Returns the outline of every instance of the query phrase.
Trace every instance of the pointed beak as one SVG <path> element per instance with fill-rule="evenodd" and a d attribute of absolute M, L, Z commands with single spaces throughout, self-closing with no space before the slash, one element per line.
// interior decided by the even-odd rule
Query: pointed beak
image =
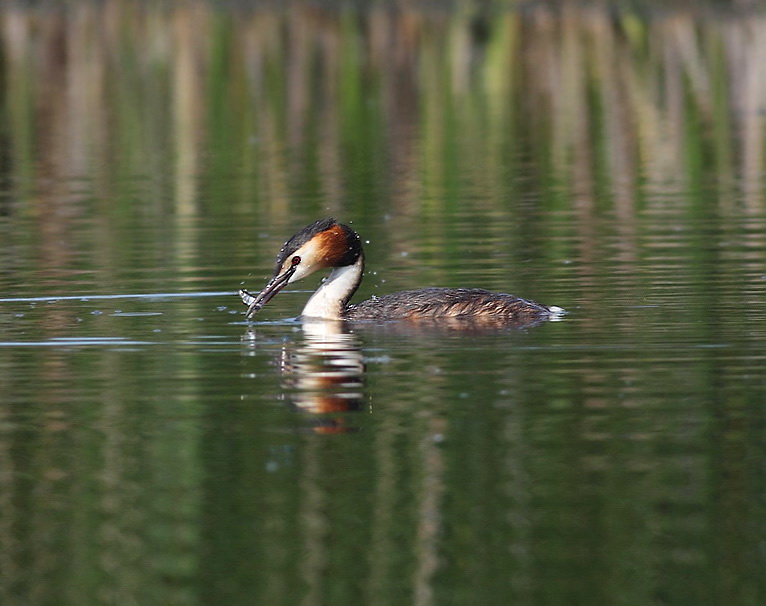
<path fill-rule="evenodd" d="M 240 290 L 239 294 L 244 304 L 248 305 L 248 309 L 246 313 L 246 318 L 249 319 L 265 305 L 285 287 L 297 268 L 297 264 L 293 263 L 287 270 L 271 279 L 262 291 L 258 295 L 254 296 L 244 290 Z"/>

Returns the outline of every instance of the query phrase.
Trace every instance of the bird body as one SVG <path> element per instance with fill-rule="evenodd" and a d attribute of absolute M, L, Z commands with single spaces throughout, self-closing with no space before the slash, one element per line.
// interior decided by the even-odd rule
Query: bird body
<path fill-rule="evenodd" d="M 517 318 L 528 316 L 538 317 L 544 314 L 550 313 L 549 309 L 539 304 L 504 293 L 498 293 L 476 288 L 449 288 L 432 287 L 420 289 L 403 291 L 372 298 L 350 306 L 345 312 L 350 319 L 373 320 L 418 318 L 434 319 L 442 317 L 461 318 L 480 316 L 504 317 L 509 316 Z"/>

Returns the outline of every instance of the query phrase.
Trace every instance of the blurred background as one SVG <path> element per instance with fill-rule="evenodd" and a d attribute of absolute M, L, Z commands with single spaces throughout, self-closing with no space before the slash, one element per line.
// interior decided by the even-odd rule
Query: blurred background
<path fill-rule="evenodd" d="M 311 218 L 331 214 L 368 225 L 384 215 L 406 239 L 415 239 L 433 217 L 480 209 L 483 229 L 511 214 L 516 224 L 543 210 L 567 211 L 582 230 L 592 229 L 594 215 L 615 213 L 624 255 L 634 255 L 638 216 L 667 210 L 667 196 L 689 194 L 689 213 L 743 214 L 762 209 L 765 38 L 761 13 L 718 3 L 672 3 L 660 10 L 650 1 L 629 9 L 610 3 L 334 3 L 120 2 L 10 3 L 2 10 L 2 214 L 30 222 L 23 235 L 5 227 L 4 269 L 37 254 L 35 266 L 69 278 L 79 264 L 117 254 L 167 258 L 182 273 L 189 259 L 219 261 L 190 235 L 198 222 L 243 226 L 242 244 L 259 225 L 279 225 L 279 237 Z M 174 243 L 121 241 L 124 232 L 155 231 L 159 222 L 174 235 Z M 227 250 L 251 263 L 258 250 Z M 92 230 L 73 234 L 85 214 Z"/>
<path fill-rule="evenodd" d="M 764 197 L 766 94 L 766 15 L 760 2 L 417 2 L 6 1 L 0 9 L 0 601 L 5 604 L 254 604 L 763 603 L 766 535 L 766 372 L 766 201 Z M 354 225 L 365 243 L 368 269 L 360 296 L 422 286 L 481 286 L 566 307 L 564 321 L 495 335 L 369 332 L 316 337 L 292 321 L 309 295 L 300 288 L 275 299 L 249 327 L 234 291 L 263 287 L 281 244 L 296 230 L 326 215 Z M 318 389 L 315 379 L 340 366 L 344 383 Z"/>

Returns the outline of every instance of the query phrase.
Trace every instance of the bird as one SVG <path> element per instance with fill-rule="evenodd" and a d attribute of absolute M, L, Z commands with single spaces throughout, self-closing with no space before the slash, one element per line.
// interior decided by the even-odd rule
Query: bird
<path fill-rule="evenodd" d="M 347 225 L 339 223 L 332 216 L 314 222 L 294 234 L 282 247 L 277 256 L 274 274 L 260 293 L 255 295 L 243 289 L 238 293 L 243 303 L 247 306 L 246 319 L 250 319 L 287 285 L 298 281 L 320 270 L 331 269 L 330 273 L 309 299 L 300 317 L 357 322 L 378 322 L 396 320 L 486 320 L 496 324 L 527 324 L 560 317 L 565 313 L 561 307 L 544 305 L 508 294 L 476 288 L 456 288 L 430 287 L 376 296 L 358 303 L 350 304 L 350 300 L 362 281 L 364 269 L 364 255 L 359 234 Z"/>

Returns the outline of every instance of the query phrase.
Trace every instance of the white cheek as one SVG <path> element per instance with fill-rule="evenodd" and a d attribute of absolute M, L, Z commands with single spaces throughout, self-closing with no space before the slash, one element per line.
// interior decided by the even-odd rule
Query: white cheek
<path fill-rule="evenodd" d="M 300 280 L 311 274 L 314 270 L 309 263 L 301 262 L 298 266 L 296 270 L 293 274 L 288 281 L 288 283 L 292 283 Z"/>
<path fill-rule="evenodd" d="M 302 279 L 320 269 L 322 265 L 317 265 L 311 261 L 319 255 L 319 250 L 316 242 L 312 240 L 306 243 L 292 255 L 297 256 L 302 259 L 294 273 L 288 281 L 288 283 L 292 283 Z"/>

